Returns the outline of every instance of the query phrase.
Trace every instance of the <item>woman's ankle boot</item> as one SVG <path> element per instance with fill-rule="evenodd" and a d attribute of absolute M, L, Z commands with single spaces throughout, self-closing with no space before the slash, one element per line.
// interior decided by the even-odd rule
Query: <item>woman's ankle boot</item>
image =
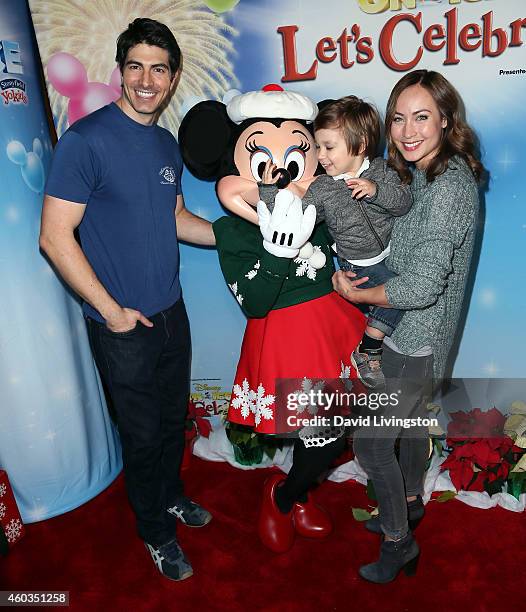
<path fill-rule="evenodd" d="M 421 496 L 417 494 L 417 498 L 407 503 L 408 515 L 408 522 L 410 530 L 414 531 L 421 521 L 425 513 L 425 507 Z M 382 534 L 380 523 L 380 518 L 378 515 L 366 521 L 365 524 L 366 529 L 374 533 Z"/>
<path fill-rule="evenodd" d="M 419 548 L 410 531 L 405 537 L 397 541 L 393 541 L 383 540 L 381 545 L 379 561 L 360 567 L 359 572 L 361 577 L 371 582 L 378 583 L 386 583 L 395 579 L 402 568 L 407 576 L 415 575 L 420 552 Z"/>

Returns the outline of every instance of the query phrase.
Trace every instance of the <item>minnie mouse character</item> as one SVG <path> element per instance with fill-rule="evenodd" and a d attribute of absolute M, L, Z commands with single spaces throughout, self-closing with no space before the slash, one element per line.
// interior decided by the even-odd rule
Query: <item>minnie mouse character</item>
<path fill-rule="evenodd" d="M 309 498 L 308 492 L 343 449 L 344 437 L 342 428 L 331 428 L 323 432 L 298 425 L 297 413 L 280 400 L 321 388 L 328 381 L 350 375 L 350 349 L 358 344 L 365 326 L 364 318 L 360 311 L 333 291 L 331 280 L 334 267 L 329 245 L 333 243 L 324 223 L 315 226 L 315 210 L 311 205 L 303 213 L 300 199 L 316 176 L 318 166 L 315 143 L 309 126 L 319 110 L 309 98 L 274 85 L 234 97 L 227 105 L 213 101 L 202 102 L 193 107 L 183 119 L 179 132 L 179 141 L 184 161 L 192 173 L 200 179 L 217 179 L 217 194 L 222 204 L 238 217 L 224 216 L 213 224 L 221 268 L 227 282 L 248 320 L 234 383 L 228 418 L 231 422 L 247 425 L 264 434 L 282 434 L 300 430 L 294 445 L 293 465 L 288 475 L 276 474 L 266 480 L 258 526 L 259 537 L 266 546 L 276 552 L 286 552 L 292 545 L 296 533 L 305 537 L 322 538 L 333 529 L 328 514 Z M 281 189 L 291 182 L 293 189 L 279 190 L 272 212 L 259 200 L 258 187 L 268 159 L 279 167 Z M 310 405 L 301 417 L 312 417 Z"/>

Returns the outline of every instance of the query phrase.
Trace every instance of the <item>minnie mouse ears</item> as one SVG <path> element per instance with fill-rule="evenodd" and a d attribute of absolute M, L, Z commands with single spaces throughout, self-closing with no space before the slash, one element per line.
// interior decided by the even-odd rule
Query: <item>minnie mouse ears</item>
<path fill-rule="evenodd" d="M 273 84 L 265 86 L 261 91 L 254 91 L 234 96 L 227 106 L 227 111 L 229 118 L 238 125 L 247 119 L 260 118 L 274 118 L 303 120 L 307 122 L 313 122 L 318 112 L 318 108 L 309 98 L 296 92 L 285 91 L 278 85 Z"/>
<path fill-rule="evenodd" d="M 204 101 L 197 104 L 187 112 L 180 125 L 178 139 L 184 162 L 193 175 L 202 180 L 215 180 L 223 176 L 238 173 L 233 160 L 233 153 L 236 139 L 243 128 L 240 124 L 247 120 L 284 119 L 301 120 L 312 123 L 318 112 L 318 106 L 304 95 L 294 92 L 286 92 L 278 85 L 268 85 L 261 90 L 235 96 L 227 105 L 216 101 Z"/>
<path fill-rule="evenodd" d="M 233 125 L 227 116 L 225 104 L 215 101 L 203 101 L 194 106 L 185 116 L 181 122 L 178 134 L 178 139 L 185 164 L 188 168 L 197 178 L 207 180 L 217 178 L 222 159 L 228 147 L 231 136 Z"/>

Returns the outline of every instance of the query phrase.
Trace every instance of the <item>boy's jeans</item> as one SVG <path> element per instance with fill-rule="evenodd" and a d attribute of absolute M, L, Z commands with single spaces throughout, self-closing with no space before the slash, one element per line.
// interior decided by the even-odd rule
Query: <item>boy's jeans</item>
<path fill-rule="evenodd" d="M 341 269 L 345 271 L 352 271 L 357 274 L 356 278 L 361 278 L 368 276 L 369 280 L 359 286 L 362 288 L 367 288 L 379 286 L 392 277 L 397 275 L 386 267 L 384 261 L 370 266 L 358 266 L 338 257 L 338 262 Z M 404 313 L 400 310 L 375 306 L 371 306 L 369 312 L 368 325 L 390 336 L 400 321 Z"/>

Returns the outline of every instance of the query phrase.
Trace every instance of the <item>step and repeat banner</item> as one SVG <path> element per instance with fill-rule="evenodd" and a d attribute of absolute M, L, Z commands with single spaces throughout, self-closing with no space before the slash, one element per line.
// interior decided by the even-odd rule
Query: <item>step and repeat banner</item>
<path fill-rule="evenodd" d="M 40 63 L 29 11 L 25 2 L 13 0 L 0 2 L 0 276 L 2 283 L 0 302 L 0 467 L 7 471 L 24 523 L 41 520 L 67 511 L 90 499 L 106 487 L 122 469 L 118 440 L 105 408 L 104 397 L 90 353 L 80 305 L 65 289 L 39 250 L 38 241 L 43 190 L 52 152 L 40 74 Z M 0 520 L 5 509 L 0 499 Z"/>
<path fill-rule="evenodd" d="M 464 100 L 467 117 L 479 136 L 490 181 L 483 198 L 476 276 L 453 374 L 457 377 L 482 379 L 523 378 L 526 364 L 526 331 L 521 322 L 525 294 L 523 264 L 526 233 L 523 136 L 526 119 L 526 7 L 522 0 L 331 0 L 330 4 L 312 0 L 120 0 L 29 0 L 55 125 L 59 137 L 73 121 L 119 97 L 119 78 L 115 62 L 115 39 L 135 17 L 150 17 L 166 23 L 174 32 L 184 55 L 184 68 L 179 88 L 159 123 L 176 134 L 181 118 L 196 102 L 206 99 L 226 100 L 235 93 L 259 89 L 270 82 L 306 94 L 316 101 L 353 94 L 374 102 L 382 112 L 392 87 L 403 74 L 418 67 L 440 71 L 455 85 Z M 15 113 L 22 133 L 4 134 L 4 146 L 16 139 L 15 153 L 0 162 L 13 167 L 33 199 L 31 220 L 13 204 L 2 204 L 2 222 L 10 247 L 2 240 L 2 260 L 12 284 L 27 288 L 26 312 L 15 303 L 4 317 L 11 350 L 26 350 L 52 369 L 47 377 L 41 364 L 20 378 L 9 355 L 9 369 L 21 393 L 27 393 L 35 371 L 46 380 L 50 413 L 56 409 L 60 388 L 84 403 L 86 413 L 98 410 L 100 393 L 91 376 L 72 377 L 72 363 L 89 360 L 76 305 L 64 297 L 70 316 L 53 306 L 51 294 L 61 291 L 60 283 L 49 273 L 35 246 L 42 184 L 27 186 L 31 159 L 38 158 L 44 174 L 51 154 L 44 120 L 22 120 L 24 88 L 12 86 L 12 93 L 0 91 L 3 114 Z M 221 413 L 227 405 L 246 321 L 223 279 L 214 250 L 181 245 L 181 277 L 193 335 L 193 399 L 204 403 L 210 413 Z M 216 199 L 214 184 L 198 181 L 185 172 L 183 189 L 188 209 L 212 221 L 225 213 Z M 57 349 L 57 336 L 67 338 L 77 354 L 54 364 L 49 354 Z M 24 329 L 24 341 L 49 337 L 50 329 L 55 331 L 46 351 L 36 354 L 13 330 Z M 41 436 L 58 445 L 57 430 L 43 427 Z M 9 16 L 22 2 L 3 3 Z M 13 246 L 14 233 L 23 232 L 26 241 Z M 20 49 L 21 62 L 30 62 L 31 51 Z M 1 32 L 10 41 L 20 41 L 18 34 Z M 6 72 L 10 81 L 28 79 Z M 40 269 L 46 281 L 33 279 Z M 8 43 L 3 56 L 13 57 Z"/>

